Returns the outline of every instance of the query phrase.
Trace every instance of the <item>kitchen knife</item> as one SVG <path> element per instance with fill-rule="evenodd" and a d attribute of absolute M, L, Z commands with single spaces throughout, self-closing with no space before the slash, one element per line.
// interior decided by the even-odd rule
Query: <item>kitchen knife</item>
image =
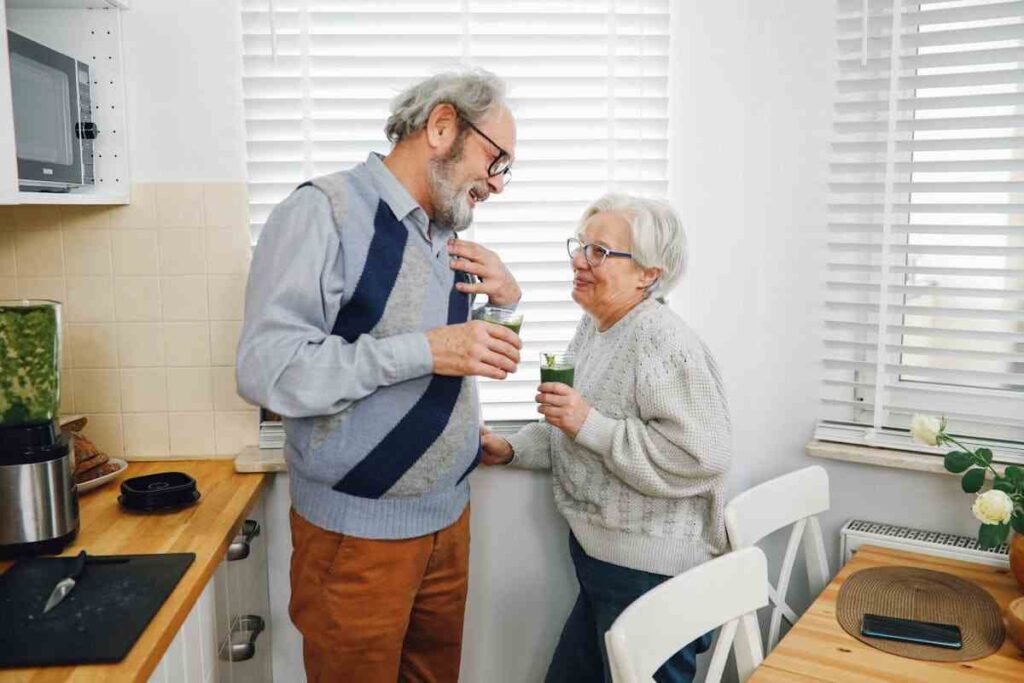
<path fill-rule="evenodd" d="M 74 559 L 71 570 L 68 576 L 60 580 L 56 585 L 50 595 L 43 610 L 43 614 L 45 614 L 58 605 L 71 591 L 76 586 L 76 581 L 80 578 L 86 563 L 86 551 L 82 550 Z"/>

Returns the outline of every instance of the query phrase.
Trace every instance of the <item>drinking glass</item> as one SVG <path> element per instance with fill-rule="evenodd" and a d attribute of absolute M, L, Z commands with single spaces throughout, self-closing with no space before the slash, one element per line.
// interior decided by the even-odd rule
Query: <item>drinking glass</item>
<path fill-rule="evenodd" d="M 512 308 L 493 305 L 485 305 L 482 310 L 480 319 L 489 322 L 501 325 L 509 329 L 516 334 L 519 335 L 523 320 L 523 314 Z"/>

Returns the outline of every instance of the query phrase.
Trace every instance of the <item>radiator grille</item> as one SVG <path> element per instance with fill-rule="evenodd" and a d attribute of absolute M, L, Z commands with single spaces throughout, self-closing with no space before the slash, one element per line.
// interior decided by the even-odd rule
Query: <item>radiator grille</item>
<path fill-rule="evenodd" d="M 843 529 L 848 531 L 881 536 L 893 539 L 903 539 L 920 543 L 927 543 L 946 547 L 963 549 L 994 556 L 1007 556 L 1009 551 L 1008 545 L 1004 543 L 996 548 L 989 550 L 984 550 L 979 547 L 976 538 L 952 534 L 917 529 L 895 525 L 879 523 L 861 520 L 851 520 Z"/>

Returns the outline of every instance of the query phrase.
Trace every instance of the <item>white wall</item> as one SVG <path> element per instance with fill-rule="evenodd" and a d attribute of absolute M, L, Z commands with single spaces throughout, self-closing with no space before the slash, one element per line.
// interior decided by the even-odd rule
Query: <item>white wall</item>
<path fill-rule="evenodd" d="M 690 270 L 672 299 L 673 307 L 697 329 L 714 351 L 727 380 L 735 433 L 736 455 L 733 482 L 738 489 L 802 463 L 802 448 L 811 435 L 816 407 L 819 350 L 818 329 L 825 196 L 826 148 L 831 115 L 831 70 L 833 3 L 799 3 L 799 12 L 785 0 L 721 0 L 713 4 L 690 0 L 680 3 L 676 15 L 672 196 L 683 216 L 691 246 Z"/>
<path fill-rule="evenodd" d="M 134 182 L 225 181 L 246 179 L 242 96 L 241 21 L 238 1 L 182 0 L 145 0 L 133 3 L 130 11 L 123 13 L 124 49 L 128 95 L 132 174 Z"/>
<path fill-rule="evenodd" d="M 554 507 L 550 476 L 546 474 L 503 469 L 481 468 L 469 478 L 472 489 L 470 582 L 460 680 L 466 683 L 523 683 L 542 680 L 566 618 L 576 597 L 577 585 L 568 553 L 568 527 Z"/>

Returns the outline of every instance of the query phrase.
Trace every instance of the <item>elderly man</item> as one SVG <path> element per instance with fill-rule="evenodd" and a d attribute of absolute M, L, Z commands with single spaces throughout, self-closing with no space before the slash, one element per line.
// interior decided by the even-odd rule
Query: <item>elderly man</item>
<path fill-rule="evenodd" d="M 255 250 L 246 296 L 245 321 L 238 350 L 237 377 L 241 395 L 284 416 L 292 501 L 291 617 L 304 636 L 304 661 L 309 681 L 457 681 L 468 569 L 468 475 L 480 458 L 479 419 L 475 375 L 502 379 L 517 368 L 520 338 L 502 326 L 470 319 L 470 297 L 484 293 L 492 304 L 515 305 L 522 293 L 495 253 L 454 236 L 470 225 L 474 206 L 504 189 L 514 157 L 515 128 L 500 79 L 484 71 L 440 74 L 410 87 L 394 100 L 385 133 L 394 146 L 386 158 L 373 154 L 355 168 L 306 182 L 275 208 Z"/>

